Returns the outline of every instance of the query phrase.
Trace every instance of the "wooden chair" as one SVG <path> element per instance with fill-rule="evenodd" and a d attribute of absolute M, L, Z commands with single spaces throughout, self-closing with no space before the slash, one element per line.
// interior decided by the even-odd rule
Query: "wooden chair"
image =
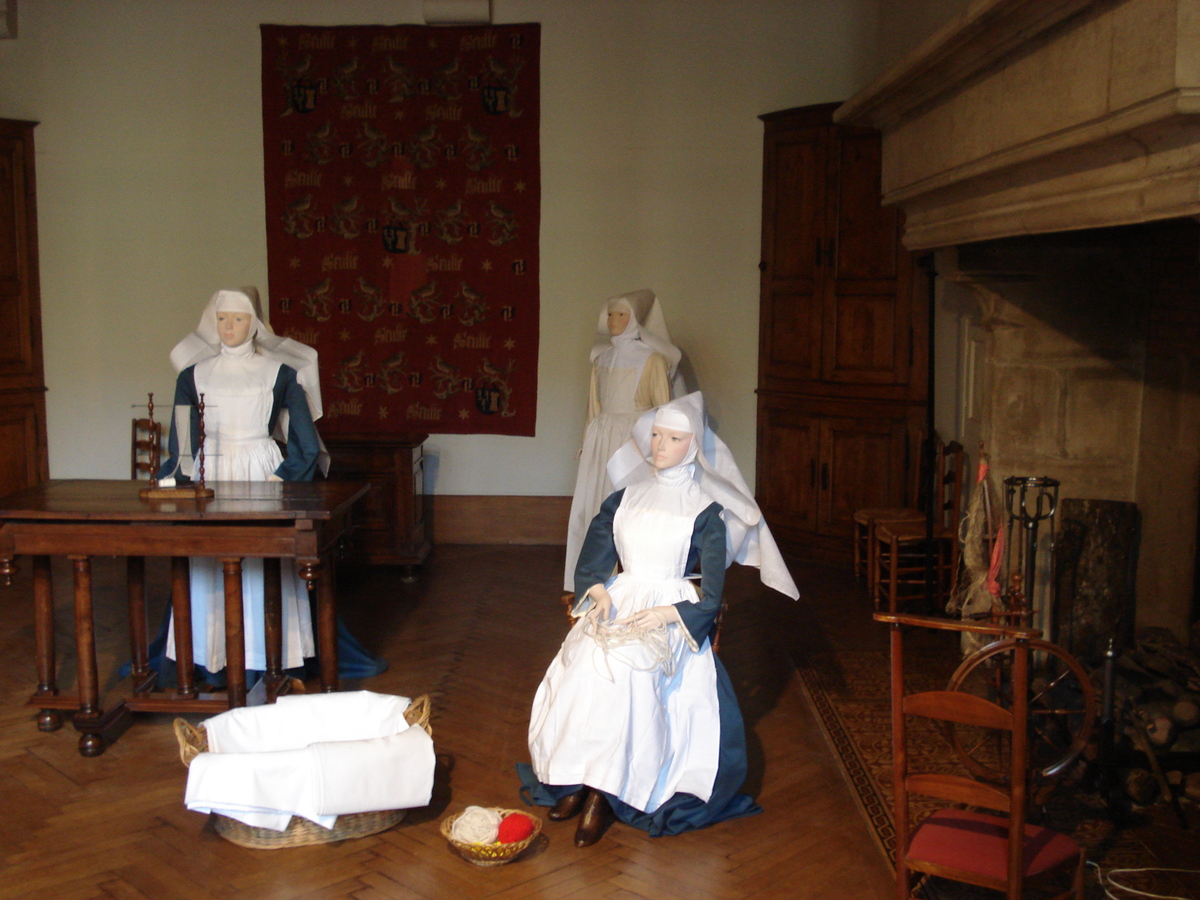
<path fill-rule="evenodd" d="M 877 576 L 874 563 L 876 557 L 875 542 L 875 525 L 882 523 L 925 523 L 926 512 L 914 507 L 879 507 L 859 509 L 854 512 L 854 569 L 856 577 L 864 579 L 873 595 Z"/>
<path fill-rule="evenodd" d="M 1053 896 L 1055 900 L 1083 900 L 1085 853 L 1071 837 L 1025 821 L 1029 772 L 1029 687 L 1030 643 L 1041 634 L 1033 629 L 980 625 L 936 618 L 876 613 L 875 619 L 890 626 L 894 801 L 897 898 L 910 898 L 922 884 L 911 885 L 912 873 L 949 879 L 1003 892 L 1009 900 L 1020 900 L 1025 888 L 1057 878 L 1069 880 L 1070 888 Z M 984 634 L 1014 641 L 1011 670 L 1012 690 L 1008 708 L 970 692 L 943 690 L 904 694 L 903 628 L 913 626 Z M 1007 748 L 1005 784 L 987 783 L 962 774 L 926 770 L 910 753 L 908 720 L 911 716 L 932 720 L 940 726 L 933 734 L 958 726 L 996 730 L 1002 737 L 995 745 Z M 923 795 L 967 807 L 938 809 L 912 829 L 909 796 Z M 944 760 L 946 756 L 935 754 L 929 758 Z M 927 749 L 924 735 L 920 746 Z"/>
<path fill-rule="evenodd" d="M 953 592 L 961 553 L 959 539 L 965 460 L 964 448 L 957 442 L 951 442 L 938 448 L 932 529 L 925 515 L 918 519 L 878 520 L 872 523 L 869 544 L 870 587 L 876 609 L 884 608 L 896 613 L 904 602 L 925 598 L 931 577 L 934 598 L 943 606 Z"/>
<path fill-rule="evenodd" d="M 136 480 L 144 476 L 152 479 L 160 466 L 162 441 L 162 423 L 148 418 L 133 418 L 131 430 L 131 478 Z"/>
<path fill-rule="evenodd" d="M 921 439 L 921 463 L 913 468 L 913 478 L 906 498 L 912 505 L 889 507 L 870 507 L 854 510 L 852 526 L 853 568 L 856 577 L 864 580 L 873 596 L 875 583 L 872 562 L 874 557 L 873 532 L 875 524 L 879 522 L 925 522 L 928 500 L 928 464 L 924 450 L 925 440 Z"/>

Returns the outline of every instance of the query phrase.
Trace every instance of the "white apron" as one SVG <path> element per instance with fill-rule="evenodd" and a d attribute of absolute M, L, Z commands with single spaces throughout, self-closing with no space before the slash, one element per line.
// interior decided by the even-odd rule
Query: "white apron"
<path fill-rule="evenodd" d="M 194 373 L 197 393 L 205 395 L 205 482 L 232 481 L 267 481 L 282 462 L 282 454 L 268 432 L 274 385 L 281 363 L 261 354 L 246 353 L 249 342 L 196 364 Z M 226 666 L 223 564 L 218 558 L 191 558 L 191 594 L 194 662 L 213 672 Z M 301 667 L 304 658 L 315 656 L 311 617 L 306 584 L 289 560 L 281 561 L 283 668 Z M 247 670 L 266 670 L 264 619 L 264 579 L 262 558 L 247 558 L 242 560 L 243 612 Z M 168 630 L 167 655 L 175 659 L 174 618 Z"/>
<path fill-rule="evenodd" d="M 667 627 L 667 666 L 643 643 L 630 643 L 604 651 L 590 634 L 582 617 L 570 631 L 537 691 L 532 708 L 529 741 L 533 770 L 541 782 L 553 785 L 585 784 L 613 795 L 643 812 L 651 813 L 678 791 L 709 800 L 718 765 L 720 728 L 714 659 L 709 641 L 693 652 L 677 623 Z M 614 519 L 614 540 L 624 569 L 609 588 L 618 619 L 648 607 L 698 601 L 693 585 L 683 577 L 698 508 L 675 510 L 640 504 L 657 489 L 653 483 L 628 488 Z"/>

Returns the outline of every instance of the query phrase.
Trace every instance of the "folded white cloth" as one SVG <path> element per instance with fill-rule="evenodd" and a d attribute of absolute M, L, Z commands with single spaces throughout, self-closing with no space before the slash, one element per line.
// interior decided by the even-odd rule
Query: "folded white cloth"
<path fill-rule="evenodd" d="M 231 710 L 205 722 L 210 752 L 198 754 L 190 763 L 185 799 L 187 809 L 224 814 L 252 826 L 283 831 L 294 814 L 331 828 L 338 815 L 425 806 L 431 798 L 435 760 L 432 740 L 422 728 L 408 726 L 403 717 L 409 698 L 363 692 L 286 696 L 273 705 Z"/>
<path fill-rule="evenodd" d="M 274 704 L 233 709 L 205 721 L 209 751 L 217 753 L 254 752 L 303 748 L 320 741 L 349 741 L 388 736 L 408 729 L 404 714 L 411 701 L 407 697 L 363 691 L 330 693 L 283 695 Z"/>

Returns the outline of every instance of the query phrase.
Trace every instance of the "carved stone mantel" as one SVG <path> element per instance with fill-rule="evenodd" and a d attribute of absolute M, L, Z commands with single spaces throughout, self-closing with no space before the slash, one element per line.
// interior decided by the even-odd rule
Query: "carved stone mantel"
<path fill-rule="evenodd" d="M 905 244 L 912 249 L 926 249 L 1001 237 L 1135 223 L 1200 214 L 1200 0 L 979 0 L 837 111 L 836 121 L 876 127 L 883 132 L 883 202 L 903 207 L 907 220 Z"/>

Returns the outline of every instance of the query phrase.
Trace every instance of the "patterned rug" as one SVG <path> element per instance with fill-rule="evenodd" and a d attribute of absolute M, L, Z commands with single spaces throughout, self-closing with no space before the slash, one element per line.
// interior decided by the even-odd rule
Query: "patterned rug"
<path fill-rule="evenodd" d="M 894 858 L 895 828 L 892 811 L 892 790 L 888 652 L 884 649 L 814 651 L 795 661 L 807 696 L 880 850 L 890 863 Z M 1114 868 L 1155 868 L 1161 863 L 1135 830 L 1117 829 L 1100 803 L 1082 792 L 1060 789 L 1046 803 L 1044 824 L 1071 835 L 1087 848 L 1087 858 L 1106 872 Z M 913 640 L 906 649 L 907 681 L 910 690 L 931 690 L 943 687 L 960 658 L 951 634 L 931 632 L 929 639 Z M 910 756 L 951 770 L 957 765 L 950 748 L 932 726 L 923 732 L 910 729 Z M 1154 873 L 1123 878 L 1130 885 L 1168 898 L 1197 896 L 1169 875 Z M 963 900 L 997 896 L 992 892 L 934 879 L 924 893 L 939 900 Z M 913 817 L 918 820 L 938 806 L 937 801 L 913 797 Z M 1096 877 L 1094 866 L 1089 866 L 1088 898 L 1106 896 Z M 1124 898 L 1136 895 L 1115 891 L 1110 896 Z"/>

